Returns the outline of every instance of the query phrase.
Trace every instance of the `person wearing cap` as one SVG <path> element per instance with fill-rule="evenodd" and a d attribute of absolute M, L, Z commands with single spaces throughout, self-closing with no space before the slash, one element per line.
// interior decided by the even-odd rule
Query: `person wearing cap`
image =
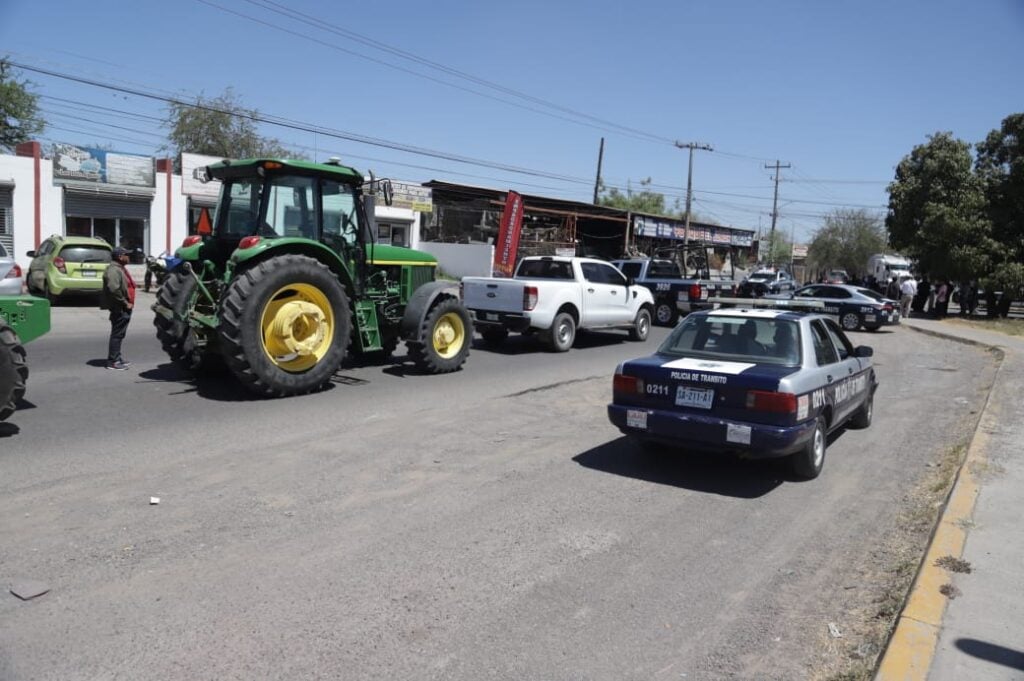
<path fill-rule="evenodd" d="M 107 369 L 125 371 L 131 365 L 122 356 L 121 349 L 132 314 L 135 301 L 135 283 L 126 268 L 130 253 L 127 249 L 117 247 L 112 252 L 113 260 L 104 273 L 101 297 L 101 306 L 110 312 L 111 329 L 108 347 Z"/>

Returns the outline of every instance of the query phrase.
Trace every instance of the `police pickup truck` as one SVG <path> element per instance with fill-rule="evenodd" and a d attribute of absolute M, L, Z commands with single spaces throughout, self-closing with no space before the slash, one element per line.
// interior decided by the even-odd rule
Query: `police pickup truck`
<path fill-rule="evenodd" d="M 834 320 L 818 311 L 823 303 L 732 299 L 711 302 L 737 306 L 693 313 L 680 323 L 653 355 L 624 362 L 617 367 L 613 381 L 613 399 L 606 409 L 610 420 L 623 433 L 655 448 L 667 445 L 714 452 L 735 452 L 746 458 L 788 457 L 794 474 L 805 479 L 817 477 L 823 468 L 828 433 L 848 424 L 859 429 L 871 425 L 874 393 L 878 385 L 870 346 L 854 346 Z"/>
<path fill-rule="evenodd" d="M 734 294 L 735 282 L 730 280 L 717 280 L 709 278 L 686 277 L 681 271 L 676 261 L 671 259 L 647 258 L 635 258 L 615 260 L 611 262 L 628 277 L 632 277 L 638 285 L 644 286 L 650 290 L 655 300 L 654 322 L 666 326 L 674 326 L 682 312 L 684 316 L 690 312 L 713 307 L 707 300 L 711 297 Z"/>
<path fill-rule="evenodd" d="M 461 284 L 462 300 L 473 316 L 475 326 L 488 344 L 500 344 L 513 331 L 538 334 L 554 351 L 565 352 L 573 346 L 577 329 L 625 329 L 632 340 L 645 341 L 650 331 L 653 297 L 647 288 L 636 284 L 607 262 L 589 258 L 549 256 L 526 257 L 520 262 L 512 279 L 475 277 L 464 277 Z"/>

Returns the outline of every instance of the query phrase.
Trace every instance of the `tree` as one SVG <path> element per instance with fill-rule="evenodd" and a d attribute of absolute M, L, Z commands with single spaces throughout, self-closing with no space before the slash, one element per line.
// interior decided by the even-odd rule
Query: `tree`
<path fill-rule="evenodd" d="M 666 207 L 664 195 L 647 189 L 635 191 L 630 183 L 627 183 L 626 191 L 622 192 L 617 188 L 606 188 L 602 182 L 599 189 L 598 205 L 601 205 L 628 211 L 647 213 L 656 215 L 669 216 L 670 214 Z M 651 184 L 651 178 L 640 181 L 641 188 Z"/>
<path fill-rule="evenodd" d="M 808 247 L 807 262 L 813 270 L 843 269 L 852 276 L 858 276 L 865 272 L 868 259 L 874 254 L 886 252 L 887 248 L 886 232 L 881 220 L 863 209 L 854 210 L 838 209 L 825 217 L 823 225 L 815 232 Z"/>
<path fill-rule="evenodd" d="M 777 230 L 766 236 L 759 245 L 758 251 L 759 259 L 764 263 L 774 266 L 788 266 L 792 259 L 792 244 L 786 237 L 782 230 Z"/>
<path fill-rule="evenodd" d="M 38 109 L 38 96 L 29 90 L 30 83 L 25 80 L 18 81 L 11 72 L 9 64 L 4 60 L 0 60 L 0 149 L 13 150 L 16 145 L 30 140 L 44 130 L 46 124 Z"/>
<path fill-rule="evenodd" d="M 993 239 L 984 184 L 972 170 L 971 146 L 966 142 L 953 138 L 951 132 L 931 134 L 926 143 L 915 147 L 898 165 L 894 180 L 889 186 L 889 214 L 886 221 L 890 245 L 917 260 L 919 271 L 933 277 L 951 277 L 955 279 L 979 278 L 991 272 L 993 257 L 999 250 L 997 242 Z"/>
<path fill-rule="evenodd" d="M 261 156 L 295 158 L 296 154 L 287 150 L 277 139 L 263 137 L 258 134 L 254 118 L 258 116 L 258 111 L 245 108 L 231 88 L 227 88 L 222 94 L 214 98 L 197 97 L 195 104 L 173 103 L 167 107 L 171 129 L 168 135 L 170 145 L 175 153 L 195 153 L 224 158 L 249 158 Z"/>
<path fill-rule="evenodd" d="M 983 185 L 988 204 L 988 213 L 992 227 L 992 236 L 998 245 L 993 255 L 992 269 L 988 278 L 993 287 L 1005 290 L 1018 290 L 1024 283 L 1024 200 L 1024 112 L 1008 116 L 1003 120 L 1000 129 L 991 131 L 983 142 L 977 145 L 976 173 Z"/>

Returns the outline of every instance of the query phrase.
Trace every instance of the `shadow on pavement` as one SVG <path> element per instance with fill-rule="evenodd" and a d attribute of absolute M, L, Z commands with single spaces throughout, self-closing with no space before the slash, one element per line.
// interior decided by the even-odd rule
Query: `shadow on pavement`
<path fill-rule="evenodd" d="M 16 424 L 5 422 L 0 422 L 0 438 L 12 437 L 20 432 L 20 428 Z"/>
<path fill-rule="evenodd" d="M 179 384 L 182 390 L 168 394 L 176 395 L 194 392 L 202 398 L 216 401 L 233 402 L 252 401 L 264 399 L 247 391 L 226 368 L 219 367 L 191 375 L 171 363 L 164 363 L 155 368 L 140 372 L 138 375 L 143 381 Z M 325 389 L 331 389 L 330 385 Z"/>
<path fill-rule="evenodd" d="M 472 349 L 504 355 L 517 355 L 550 352 L 547 346 L 541 339 L 541 334 L 536 333 L 527 335 L 513 333 L 501 343 L 496 345 L 491 344 L 478 337 L 473 338 Z M 619 331 L 589 331 L 579 330 L 572 348 L 577 350 L 615 345 L 629 342 L 626 333 Z M 647 345 L 637 342 L 638 356 L 645 354 L 642 349 Z"/>
<path fill-rule="evenodd" d="M 999 645 L 969 638 L 960 638 L 955 641 L 955 646 L 961 651 L 974 657 L 1017 670 L 1024 671 L 1024 652 Z"/>
<path fill-rule="evenodd" d="M 791 478 L 783 475 L 783 462 L 770 460 L 746 461 L 731 455 L 688 453 L 683 450 L 666 448 L 660 451 L 648 451 L 627 437 L 623 436 L 577 455 L 572 459 L 585 468 L 659 484 L 672 486 L 699 492 L 739 498 L 754 499 L 764 495 Z"/>

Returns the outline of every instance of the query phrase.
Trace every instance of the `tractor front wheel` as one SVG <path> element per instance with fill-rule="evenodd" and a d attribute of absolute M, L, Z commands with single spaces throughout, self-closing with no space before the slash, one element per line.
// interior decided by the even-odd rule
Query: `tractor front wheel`
<path fill-rule="evenodd" d="M 324 264 L 310 257 L 298 255 L 282 255 L 267 259 L 238 274 L 227 287 L 221 302 L 219 334 L 223 355 L 228 366 L 244 386 L 253 392 L 266 397 L 281 397 L 312 392 L 327 385 L 344 360 L 351 334 L 351 316 L 347 294 L 336 275 Z"/>
<path fill-rule="evenodd" d="M 0 421 L 4 421 L 16 410 L 18 401 L 24 396 L 29 372 L 26 360 L 26 353 L 13 329 L 0 321 Z"/>
<path fill-rule="evenodd" d="M 448 373 L 459 369 L 465 362 L 468 356 L 472 334 L 472 324 L 468 311 L 458 300 L 452 297 L 445 297 L 435 304 L 423 319 L 417 341 L 408 343 L 410 357 L 421 372 L 433 374 Z"/>
<path fill-rule="evenodd" d="M 195 307 L 198 296 L 198 286 L 194 277 L 187 272 L 177 271 L 170 274 L 159 288 L 156 295 L 157 304 L 173 313 L 175 318 L 169 319 L 158 312 L 154 317 L 157 338 L 160 342 L 163 350 L 176 365 L 187 371 L 194 371 L 200 368 L 207 356 L 198 342 L 195 330 L 186 319 Z"/>

